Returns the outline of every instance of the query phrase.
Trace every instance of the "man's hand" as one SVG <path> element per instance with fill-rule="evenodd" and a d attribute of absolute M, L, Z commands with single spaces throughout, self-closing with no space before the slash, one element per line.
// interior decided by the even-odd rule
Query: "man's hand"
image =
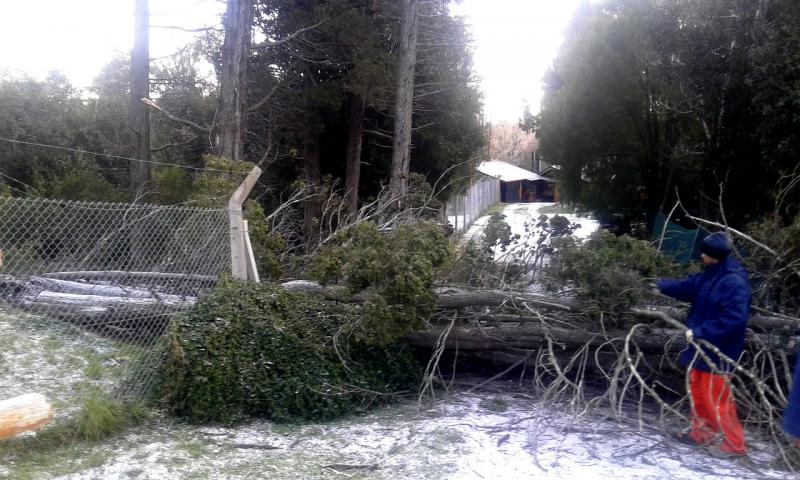
<path fill-rule="evenodd" d="M 644 281 L 644 286 L 648 291 L 649 292 L 653 294 L 661 294 L 660 290 L 655 282 L 651 281 L 646 281 L 645 283 Z"/>
<path fill-rule="evenodd" d="M 685 335 L 687 342 L 692 342 L 692 341 L 694 337 L 693 331 L 691 329 L 687 329 L 685 333 Z"/>

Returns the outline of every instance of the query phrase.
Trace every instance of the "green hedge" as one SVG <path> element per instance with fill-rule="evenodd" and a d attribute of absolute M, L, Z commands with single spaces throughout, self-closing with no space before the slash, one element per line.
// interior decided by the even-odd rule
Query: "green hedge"
<path fill-rule="evenodd" d="M 161 390 L 177 413 L 195 420 L 230 422 L 249 416 L 263 416 L 279 421 L 311 419 L 320 420 L 362 411 L 372 405 L 390 400 L 394 393 L 416 391 L 423 369 L 403 342 L 394 342 L 382 346 L 368 345 L 353 334 L 355 326 L 361 321 L 360 312 L 353 307 L 329 302 L 315 296 L 287 292 L 277 285 L 226 282 L 205 297 L 187 314 L 171 325 L 169 348 Z"/>

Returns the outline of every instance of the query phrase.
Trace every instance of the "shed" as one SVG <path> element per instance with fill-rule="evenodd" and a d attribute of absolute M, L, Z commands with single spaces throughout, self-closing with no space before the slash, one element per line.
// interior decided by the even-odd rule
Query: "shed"
<path fill-rule="evenodd" d="M 501 202 L 508 203 L 535 202 L 553 202 L 558 200 L 555 188 L 555 181 L 551 178 L 546 177 L 517 166 L 501 161 L 487 161 L 479 164 L 477 170 L 486 175 L 500 180 L 501 194 Z"/>

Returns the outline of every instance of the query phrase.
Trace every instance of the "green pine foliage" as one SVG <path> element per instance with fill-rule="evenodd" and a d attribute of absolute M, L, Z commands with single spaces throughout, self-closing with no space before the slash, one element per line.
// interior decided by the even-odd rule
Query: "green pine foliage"
<path fill-rule="evenodd" d="M 647 279 L 680 276 L 684 273 L 679 266 L 674 264 L 647 242 L 625 235 L 620 236 L 601 230 L 593 234 L 583 243 L 569 236 L 553 238 L 551 242 L 554 250 L 545 271 L 546 284 L 551 290 L 574 289 L 578 298 L 596 307 L 601 311 L 611 312 L 634 305 L 641 301 L 647 293 L 644 283 Z"/>
<path fill-rule="evenodd" d="M 441 227 L 432 221 L 420 221 L 412 224 L 402 225 L 389 232 L 382 232 L 373 222 L 364 222 L 343 230 L 336 234 L 331 245 L 323 249 L 314 260 L 310 274 L 324 283 L 343 283 L 352 292 L 367 291 L 369 296 L 364 308 L 366 313 L 357 333 L 371 344 L 384 345 L 399 339 L 410 330 L 421 327 L 425 319 L 432 313 L 436 298 L 431 289 L 438 269 L 450 259 L 449 245 Z"/>
<path fill-rule="evenodd" d="M 379 346 L 371 345 L 351 334 L 356 325 L 363 321 L 362 312 L 310 295 L 287 292 L 277 285 L 225 282 L 203 299 L 194 309 L 172 324 L 169 335 L 169 353 L 163 369 L 162 393 L 176 413 L 197 421 L 233 422 L 249 416 L 262 416 L 278 421 L 323 420 L 363 411 L 369 407 L 392 399 L 397 394 L 415 390 L 421 378 L 421 367 L 403 342 L 394 342 Z"/>

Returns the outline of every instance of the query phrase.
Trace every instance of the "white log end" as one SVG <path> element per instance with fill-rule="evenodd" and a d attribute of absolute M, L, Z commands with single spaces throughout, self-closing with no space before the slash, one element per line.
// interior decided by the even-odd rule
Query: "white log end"
<path fill-rule="evenodd" d="M 54 417 L 52 406 L 43 395 L 36 393 L 31 393 L 5 400 L 0 401 L 0 440 L 13 437 L 21 433 L 38 429 L 52 421 Z"/>

